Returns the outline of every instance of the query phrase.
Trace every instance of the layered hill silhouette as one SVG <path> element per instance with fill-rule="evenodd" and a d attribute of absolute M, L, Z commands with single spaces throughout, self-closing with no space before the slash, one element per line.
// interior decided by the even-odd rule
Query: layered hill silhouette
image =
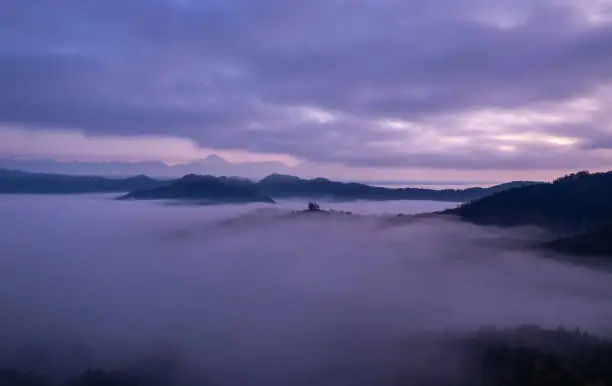
<path fill-rule="evenodd" d="M 347 201 L 354 200 L 428 200 L 458 202 L 475 200 L 500 191 L 518 186 L 532 185 L 536 183 L 523 181 L 507 183 L 487 188 L 447 189 L 441 190 L 414 188 L 404 188 L 394 189 L 358 183 L 348 183 L 332 181 L 324 178 L 306 179 L 287 175 L 273 174 L 259 181 L 233 177 L 218 177 L 189 174 L 179 179 L 164 181 L 142 176 L 120 179 L 111 178 L 32 173 L 0 169 L 0 193 L 81 193 L 104 192 L 130 192 L 121 198 L 142 199 L 197 199 L 216 200 L 220 202 L 269 202 L 273 199 L 302 198 L 311 198 Z"/>
<path fill-rule="evenodd" d="M 463 202 L 480 198 L 502 190 L 535 183 L 521 181 L 508 183 L 487 188 L 448 189 L 440 190 L 416 188 L 399 188 L 395 189 L 368 185 L 361 183 L 349 183 L 333 181 L 324 178 L 306 179 L 288 175 L 273 174 L 254 184 L 255 188 L 264 194 L 277 198 L 320 198 L 336 200 L 377 200 L 381 201 L 392 200 L 425 200 L 459 202 Z"/>
<path fill-rule="evenodd" d="M 0 168 L 6 169 L 40 173 L 84 176 L 91 175 L 102 176 L 112 178 L 123 178 L 133 175 L 144 174 L 154 178 L 173 179 L 189 174 L 239 175 L 251 178 L 261 178 L 274 172 L 290 172 L 291 168 L 283 163 L 274 161 L 233 163 L 215 154 L 214 154 L 185 164 L 170 165 L 157 161 L 127 162 L 62 162 L 49 159 L 32 159 L 28 160 L 7 158 L 0 158 Z"/>
<path fill-rule="evenodd" d="M 520 182 L 504 184 L 489 188 L 470 188 L 462 190 L 442 190 L 407 188 L 395 189 L 374 186 L 358 183 L 348 183 L 332 181 L 324 178 L 304 179 L 290 175 L 273 174 L 257 182 L 245 179 L 223 177 L 201 176 L 189 175 L 168 186 L 149 190 L 144 190 L 130 193 L 124 198 L 145 199 L 176 199 L 189 198 L 203 190 L 198 187 L 186 184 L 184 179 L 193 180 L 203 178 L 210 182 L 216 181 L 222 186 L 244 189 L 255 193 L 260 197 L 279 199 L 301 198 L 305 199 L 314 198 L 343 201 L 358 200 L 373 200 L 377 201 L 398 200 L 428 200 L 461 202 L 479 198 L 498 191 L 516 186 L 524 186 L 530 182 Z"/>
<path fill-rule="evenodd" d="M 87 193 L 105 193 L 124 192 L 139 189 L 149 189 L 159 187 L 168 183 L 164 181 L 155 180 L 143 175 L 127 178 L 120 178 L 114 179 L 92 176 L 73 176 L 52 174 L 34 173 L 30 173 L 19 171 L 0 169 L 0 193 L 9 194 L 64 194 Z"/>

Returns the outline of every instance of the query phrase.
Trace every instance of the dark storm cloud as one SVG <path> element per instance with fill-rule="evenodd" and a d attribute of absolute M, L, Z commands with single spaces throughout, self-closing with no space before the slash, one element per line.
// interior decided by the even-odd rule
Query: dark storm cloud
<path fill-rule="evenodd" d="M 184 106 L 166 98 L 148 76 L 144 77 L 135 71 L 115 68 L 103 58 L 71 54 L 40 54 L 0 55 L 0 70 L 3 87 L 0 91 L 0 115 L 5 123 L 26 123 L 85 129 L 102 132 L 106 131 L 122 133 L 166 133 L 174 128 L 194 127 L 198 125 L 224 125 L 232 122 L 240 114 L 256 116 L 249 105 L 233 104 L 237 114 L 231 115 L 215 106 L 214 102 L 199 103 L 197 108 Z M 193 83 L 190 90 L 179 84 L 175 84 L 183 94 L 197 91 L 200 87 L 197 83 Z"/>
<path fill-rule="evenodd" d="M 612 25 L 588 26 L 573 7 L 549 4 L 546 0 L 489 3 L 481 0 L 412 1 L 282 1 L 278 0 L 182 1 L 24 1 L 6 0 L 0 6 L 0 122 L 44 129 L 62 128 L 82 130 L 97 134 L 157 134 L 189 137 L 208 147 L 242 148 L 267 152 L 284 152 L 318 162 L 331 158 L 343 163 L 397 166 L 421 165 L 424 160 L 440 166 L 448 156 L 409 156 L 396 165 L 381 151 L 358 162 L 350 155 L 368 150 L 371 140 L 409 138 L 416 133 L 383 132 L 373 121 L 389 118 L 420 121 L 439 114 L 455 114 L 482 108 L 519 108 L 581 96 L 612 80 Z M 295 106 L 308 106 L 326 110 L 340 117 L 329 123 L 295 118 Z M 446 135 L 464 135 L 460 126 L 439 128 Z M 496 158 L 501 165 L 519 165 L 521 160 L 506 161 L 507 157 Z M 581 130 L 570 134 L 592 143 Z M 470 158 L 458 163 L 472 166 Z"/>

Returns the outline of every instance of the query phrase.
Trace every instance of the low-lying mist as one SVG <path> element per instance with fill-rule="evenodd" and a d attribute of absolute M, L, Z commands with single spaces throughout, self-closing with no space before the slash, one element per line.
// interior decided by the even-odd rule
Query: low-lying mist
<path fill-rule="evenodd" d="M 144 202 L 115 202 L 104 196 L 4 196 L 0 202 L 0 366 L 28 367 L 60 377 L 90 367 L 117 368 L 153 360 L 157 354 L 173 357 L 192 374 L 203 374 L 214 385 L 366 385 L 383 384 L 411 367 L 427 368 L 430 356 L 440 348 L 405 348 L 407 338 L 432 333 L 458 333 L 488 326 L 504 328 L 528 323 L 553 328 L 562 325 L 604 335 L 612 335 L 612 280 L 608 273 L 555 262 L 519 246 L 539 236 L 535 230 L 512 231 L 479 227 L 446 219 L 424 219 L 368 214 L 350 216 L 291 212 L 296 204 L 225 206 L 175 206 Z M 328 205 L 360 213 L 418 212 L 441 209 L 447 204 L 412 203 L 370 204 L 360 212 L 361 203 Z"/>

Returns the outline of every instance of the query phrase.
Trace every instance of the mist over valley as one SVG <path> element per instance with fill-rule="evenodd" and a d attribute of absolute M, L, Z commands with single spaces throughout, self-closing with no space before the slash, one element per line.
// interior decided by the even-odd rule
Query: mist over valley
<path fill-rule="evenodd" d="M 202 384 L 204 378 L 211 385 L 279 385 L 294 384 L 348 385 L 399 384 L 397 379 L 413 379 L 412 384 L 427 384 L 447 378 L 462 385 L 464 349 L 446 347 L 442 337 L 471 335 L 483 328 L 508 329 L 530 324 L 553 330 L 560 326 L 580 329 L 601 336 L 612 336 L 612 282 L 607 271 L 561 263 L 527 247 L 547 233 L 530 227 L 507 229 L 473 225 L 449 216 L 397 217 L 397 213 L 411 214 L 435 212 L 456 207 L 456 203 L 416 201 L 320 203 L 322 207 L 350 212 L 354 215 L 304 213 L 305 201 L 206 206 L 170 205 L 163 202 L 116 201 L 111 194 L 70 196 L 4 195 L 0 202 L 0 302 L 4 311 L 0 334 L 0 365 L 46 374 L 60 382 L 88 368 L 116 369 L 135 368 L 158 355 L 171 363 L 172 374 L 161 385 Z"/>

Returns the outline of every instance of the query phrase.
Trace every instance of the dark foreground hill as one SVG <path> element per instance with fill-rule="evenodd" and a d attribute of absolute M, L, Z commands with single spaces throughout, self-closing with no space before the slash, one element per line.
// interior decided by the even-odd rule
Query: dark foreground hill
<path fill-rule="evenodd" d="M 405 339 L 407 350 L 398 352 L 391 360 L 394 368 L 378 377 L 375 368 L 370 375 L 368 365 L 358 369 L 350 366 L 341 366 L 319 374 L 296 374 L 295 384 L 345 385 L 352 384 L 387 384 L 399 386 L 586 386 L 612 385 L 612 343 L 605 339 L 575 330 L 546 330 L 533 326 L 524 326 L 506 330 L 484 330 L 453 336 L 423 334 Z M 145 366 L 127 367 L 123 369 L 103 370 L 91 368 L 67 380 L 53 381 L 49 374 L 34 373 L 30 369 L 12 368 L 0 369 L 0 384 L 6 386 L 216 386 L 214 375 L 207 377 L 205 365 L 194 374 L 176 361 L 157 361 Z M 369 376 L 370 382 L 355 382 L 362 372 Z"/>
<path fill-rule="evenodd" d="M 154 200 L 165 199 L 173 199 L 199 201 L 204 203 L 235 202 L 260 202 L 275 203 L 272 199 L 247 186 L 243 186 L 237 183 L 235 184 L 226 179 L 209 176 L 187 175 L 181 178 L 161 187 L 150 189 L 135 190 L 119 198 L 120 199 Z"/>
<path fill-rule="evenodd" d="M 458 215 L 462 220 L 484 225 L 492 225 L 506 227 L 532 225 L 543 227 L 551 231 L 558 239 L 543 244 L 545 247 L 561 253 L 582 256 L 600 256 L 612 257 L 612 172 L 596 173 L 581 172 L 562 177 L 550 183 L 519 187 L 500 192 L 460 206 L 444 213 Z"/>
<path fill-rule="evenodd" d="M 60 194 L 125 192 L 140 189 L 147 189 L 156 188 L 167 184 L 167 182 L 155 180 L 145 176 L 138 176 L 127 178 L 108 178 L 92 176 L 72 176 L 51 174 L 33 173 L 0 169 L 0 194 Z"/>
<path fill-rule="evenodd" d="M 572 235 L 567 237 L 563 237 L 548 243 L 546 246 L 551 249 L 561 253 L 582 256 L 605 257 L 612 258 L 612 224 L 606 224 L 606 225 L 587 231 Z"/>
<path fill-rule="evenodd" d="M 560 178 L 551 183 L 533 185 L 509 189 L 463 205 L 447 212 L 458 215 L 465 220 L 479 224 L 503 226 L 538 225 L 554 230 L 572 232 L 589 230 L 609 223 L 612 219 L 612 172 L 590 174 L 585 171 Z"/>

